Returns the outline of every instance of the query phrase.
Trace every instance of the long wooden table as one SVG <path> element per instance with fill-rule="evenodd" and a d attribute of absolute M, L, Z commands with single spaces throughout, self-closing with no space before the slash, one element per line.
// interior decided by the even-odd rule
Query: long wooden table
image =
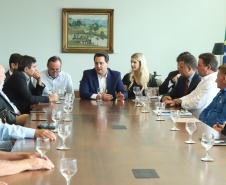
<path fill-rule="evenodd" d="M 140 113 L 143 108 L 135 107 L 132 100 L 113 102 L 114 101 L 99 103 L 94 101 L 75 99 L 73 113 L 72 133 L 66 141 L 66 146 L 70 147 L 70 151 L 60 151 L 55 148 L 62 143 L 61 138 L 57 135 L 57 140 L 51 143 L 51 149 L 46 153 L 55 166 L 55 170 L 47 170 L 29 171 L 14 175 L 0 178 L 0 180 L 8 183 L 11 185 L 17 185 L 21 184 L 26 185 L 45 185 L 66 184 L 66 179 L 60 174 L 60 159 L 64 157 L 71 157 L 77 159 L 78 171 L 76 175 L 71 178 L 71 185 L 173 185 L 205 185 L 210 184 L 212 185 L 225 184 L 226 178 L 224 170 L 226 165 L 225 155 L 226 153 L 226 147 L 220 146 L 215 146 L 210 149 L 210 156 L 214 158 L 215 162 L 203 162 L 199 159 L 205 156 L 205 149 L 200 142 L 200 137 L 203 132 L 212 133 L 218 138 L 223 137 L 218 132 L 202 123 L 198 123 L 198 128 L 192 137 L 198 144 L 184 144 L 189 136 L 184 123 L 178 123 L 177 127 L 181 129 L 180 131 L 169 131 L 173 124 L 169 117 L 164 117 L 166 121 L 156 121 L 156 116 L 152 110 L 148 113 Z M 33 139 L 17 140 L 12 152 L 35 152 L 35 142 Z M 133 176 L 132 169 L 154 169 L 161 178 L 144 178 L 138 179 Z M 49 122 L 51 121 L 50 114 L 52 108 L 62 110 L 62 104 L 55 104 L 50 106 L 36 105 L 35 110 L 48 110 L 47 117 Z M 35 128 L 41 122 L 29 121 L 27 126 Z M 112 129 L 112 126 L 126 126 L 126 129 Z M 31 114 L 30 119 L 36 118 L 37 114 Z M 154 108 L 154 102 L 150 107 Z"/>

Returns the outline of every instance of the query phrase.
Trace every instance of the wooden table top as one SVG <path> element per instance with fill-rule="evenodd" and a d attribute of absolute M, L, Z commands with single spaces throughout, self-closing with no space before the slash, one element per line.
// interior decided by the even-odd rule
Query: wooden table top
<path fill-rule="evenodd" d="M 164 117 L 166 121 L 156 121 L 156 116 L 153 112 L 154 102 L 151 105 L 151 109 L 150 113 L 141 113 L 142 107 L 135 107 L 133 100 L 126 100 L 124 103 L 120 101 L 116 102 L 111 101 L 100 103 L 94 101 L 75 99 L 72 117 L 73 117 L 72 131 L 70 136 L 66 139 L 66 146 L 71 149 L 67 151 L 60 151 L 56 149 L 62 142 L 61 138 L 57 135 L 57 140 L 51 143 L 51 148 L 46 154 L 55 165 L 55 169 L 51 170 L 47 170 L 29 171 L 14 175 L 0 178 L 0 180 L 13 185 L 23 184 L 24 185 L 45 185 L 66 184 L 66 179 L 60 174 L 60 159 L 65 157 L 76 158 L 77 160 L 78 172 L 71 178 L 71 185 L 174 185 L 190 185 L 225 184 L 226 179 L 224 169 L 226 162 L 225 157 L 226 151 L 226 147 L 220 146 L 213 146 L 210 150 L 210 156 L 214 158 L 215 162 L 203 162 L 199 159 L 205 156 L 205 149 L 201 144 L 199 139 L 204 132 L 213 133 L 216 139 L 222 137 L 218 132 L 202 123 L 198 123 L 197 131 L 193 135 L 193 139 L 198 144 L 184 144 L 189 136 L 185 128 L 185 123 L 177 123 L 177 127 L 181 129 L 180 131 L 169 131 L 173 124 L 169 117 Z M 34 139 L 26 139 L 24 140 L 19 140 L 14 144 L 13 152 L 36 152 Z M 143 178 L 139 179 L 134 177 L 131 169 L 154 169 L 160 178 Z M 46 110 L 47 114 L 42 115 L 50 121 L 50 112 L 53 108 L 61 110 L 63 104 L 55 104 L 50 106 L 46 105 L 36 105 L 35 110 Z M 32 113 L 28 122 L 27 126 L 35 128 L 39 121 L 29 121 L 41 115 Z M 112 126 L 125 126 L 127 129 L 112 129 Z"/>

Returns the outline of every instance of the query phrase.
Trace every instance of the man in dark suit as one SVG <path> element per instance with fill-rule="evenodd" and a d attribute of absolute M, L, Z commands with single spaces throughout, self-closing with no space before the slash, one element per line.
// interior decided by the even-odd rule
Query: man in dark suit
<path fill-rule="evenodd" d="M 43 90 L 45 86 L 42 82 L 41 74 L 37 71 L 36 62 L 35 58 L 28 56 L 25 55 L 20 58 L 18 70 L 15 70 L 12 76 L 8 79 L 4 85 L 3 90 L 6 95 L 7 95 L 11 102 L 13 102 L 22 114 L 29 113 L 30 113 L 30 105 L 40 102 L 42 102 L 46 103 L 50 101 L 55 101 L 57 100 L 57 96 L 53 94 L 49 95 L 49 97 L 45 96 L 41 96 Z M 37 80 L 37 84 L 36 87 L 33 86 L 31 81 L 31 77 L 35 78 Z"/>
<path fill-rule="evenodd" d="M 191 93 L 197 86 L 198 84 L 201 80 L 201 78 L 196 70 L 197 65 L 197 61 L 194 56 L 190 54 L 186 54 L 180 58 L 179 64 L 179 68 L 178 68 L 181 75 L 181 77 L 179 78 L 177 83 L 173 90 L 168 93 L 163 95 L 162 102 L 163 102 L 174 99 L 180 98 L 186 95 Z"/>
<path fill-rule="evenodd" d="M 54 134 L 50 131 L 49 130 L 41 129 L 36 130 L 19 126 L 15 125 L 11 125 L 7 124 L 8 123 L 3 124 L 1 118 L 0 121 L 0 150 L 7 151 L 11 151 L 13 144 L 12 139 L 25 138 L 35 138 L 39 137 L 50 138 L 51 140 L 55 140 L 56 138 Z M 0 64 L 0 107 L 3 108 L 8 108 L 9 110 L 17 112 L 17 108 L 12 105 L 11 104 L 6 95 L 2 91 L 2 87 L 4 83 L 5 78 L 5 69 Z"/>
<path fill-rule="evenodd" d="M 84 99 L 100 99 L 100 98 L 105 101 L 115 99 L 116 97 L 115 92 L 117 92 L 117 97 L 120 101 L 128 97 L 128 95 L 122 82 L 120 72 L 114 71 L 108 68 L 109 60 L 109 55 L 103 52 L 100 52 L 95 54 L 94 58 L 95 68 L 93 69 L 88 70 L 84 71 L 84 73 L 81 81 L 80 82 L 80 86 L 79 90 L 80 94 L 80 97 Z M 97 89 L 100 88 L 98 87 L 106 89 L 105 93 L 104 93 L 101 98 L 97 93 Z"/>
<path fill-rule="evenodd" d="M 18 62 L 21 56 L 21 55 L 17 53 L 13 53 L 10 57 L 9 61 L 9 65 L 10 69 L 5 73 L 6 77 L 5 82 L 7 81 L 9 77 L 13 74 L 14 69 L 18 69 Z"/>
<path fill-rule="evenodd" d="M 178 70 L 174 70 L 176 71 L 173 71 L 169 73 L 167 78 L 165 80 L 159 87 L 159 94 L 165 94 L 171 91 L 175 86 L 178 80 L 181 75 Z M 177 65 L 178 67 L 180 59 L 183 55 L 190 54 L 189 52 L 184 52 L 180 54 L 179 55 L 176 60 L 177 61 Z"/>

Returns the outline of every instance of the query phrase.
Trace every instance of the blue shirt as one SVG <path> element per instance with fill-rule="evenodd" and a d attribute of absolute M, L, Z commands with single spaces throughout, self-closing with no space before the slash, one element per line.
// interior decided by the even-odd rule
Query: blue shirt
<path fill-rule="evenodd" d="M 212 102 L 208 105 L 208 107 L 203 110 L 199 117 L 199 121 L 200 120 L 208 125 L 212 127 L 212 126 L 218 122 L 220 123 L 218 124 L 223 124 L 226 120 L 226 88 L 223 88 L 225 89 L 219 91 L 219 92 L 215 97 Z"/>
<path fill-rule="evenodd" d="M 46 70 L 41 72 L 42 77 L 42 81 L 45 85 L 45 87 L 43 91 L 42 96 L 50 96 L 48 95 L 52 94 L 53 88 L 55 91 L 61 89 L 66 91 L 66 93 L 74 93 L 72 81 L 71 76 L 69 74 L 62 71 L 60 72 L 58 76 L 54 79 L 48 74 L 48 70 Z"/>
<path fill-rule="evenodd" d="M 0 123 L 0 141 L 7 140 L 21 139 L 28 138 L 34 138 L 35 130 L 35 129 L 28 128 L 17 125 L 10 125 L 6 123 Z"/>

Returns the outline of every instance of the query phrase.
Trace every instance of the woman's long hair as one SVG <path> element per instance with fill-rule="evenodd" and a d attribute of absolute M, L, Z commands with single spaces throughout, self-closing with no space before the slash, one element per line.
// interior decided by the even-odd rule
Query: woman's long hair
<path fill-rule="evenodd" d="M 135 53 L 130 57 L 135 59 L 139 62 L 140 66 L 140 83 L 142 86 L 141 92 L 142 91 L 147 88 L 147 85 L 151 77 L 151 75 L 150 75 L 146 64 L 146 60 L 145 56 L 141 53 Z M 131 82 L 128 89 L 133 85 L 134 81 L 134 72 L 135 71 L 131 70 L 130 75 L 130 82 Z"/>

